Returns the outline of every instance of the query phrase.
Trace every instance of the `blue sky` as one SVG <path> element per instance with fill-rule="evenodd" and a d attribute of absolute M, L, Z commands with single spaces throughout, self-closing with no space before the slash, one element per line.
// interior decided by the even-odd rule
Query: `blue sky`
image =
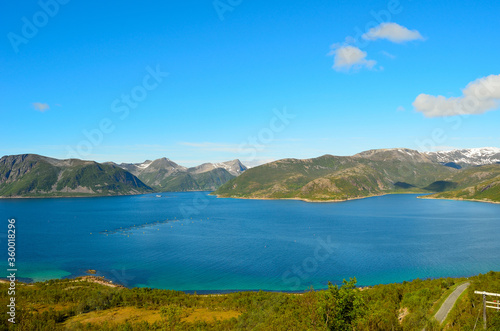
<path fill-rule="evenodd" d="M 75 157 L 100 161 L 131 162 L 167 157 L 185 166 L 238 158 L 250 165 L 287 157 L 306 158 L 328 154 L 351 155 L 367 149 L 405 147 L 422 150 L 500 146 L 499 76 L 500 34 L 498 23 L 499 3 L 462 1 L 287 1 L 237 0 L 118 2 L 44 0 L 5 3 L 1 12 L 0 75 L 0 155 L 34 153 L 60 158 Z"/>

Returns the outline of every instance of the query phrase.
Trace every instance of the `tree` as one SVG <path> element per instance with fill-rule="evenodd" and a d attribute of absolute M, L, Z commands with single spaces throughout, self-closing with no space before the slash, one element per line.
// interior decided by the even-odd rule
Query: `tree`
<path fill-rule="evenodd" d="M 321 294 L 322 296 L 319 301 L 319 313 L 323 318 L 325 325 L 329 330 L 341 331 L 353 329 L 352 328 L 353 321 L 365 314 L 366 306 L 360 292 L 356 287 L 356 277 L 349 280 L 350 281 L 343 280 L 343 285 L 339 288 L 336 284 L 335 286 L 328 282 L 329 289 Z"/>

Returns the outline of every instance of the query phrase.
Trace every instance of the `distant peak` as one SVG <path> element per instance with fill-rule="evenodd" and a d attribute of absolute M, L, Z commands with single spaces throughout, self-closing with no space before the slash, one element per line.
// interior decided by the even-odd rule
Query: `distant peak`
<path fill-rule="evenodd" d="M 483 147 L 479 148 L 459 149 L 444 151 L 432 152 L 428 152 L 427 155 L 428 155 L 436 160 L 441 163 L 448 163 L 452 162 L 461 165 L 471 165 L 473 166 L 489 164 L 500 162 L 500 148 L 494 147 Z"/>
<path fill-rule="evenodd" d="M 466 152 L 474 152 L 476 153 L 485 152 L 500 153 L 500 148 L 496 147 L 481 147 L 477 148 L 459 148 L 455 149 L 438 151 L 430 152 L 425 152 L 429 154 L 436 153 L 447 153 Z"/>
<path fill-rule="evenodd" d="M 169 158 L 163 157 L 158 159 L 157 159 L 151 162 L 172 162 Z"/>

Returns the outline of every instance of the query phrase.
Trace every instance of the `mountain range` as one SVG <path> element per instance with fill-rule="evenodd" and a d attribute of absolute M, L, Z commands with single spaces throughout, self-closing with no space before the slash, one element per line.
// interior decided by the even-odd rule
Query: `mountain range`
<path fill-rule="evenodd" d="M 123 163 L 118 166 L 130 172 L 141 180 L 146 184 L 158 191 L 213 191 L 229 180 L 243 173 L 248 168 L 236 159 L 231 161 L 219 163 L 205 163 L 195 167 L 187 168 L 179 165 L 167 158 L 163 158 L 153 161 L 148 160 L 139 164 L 131 164 Z"/>
<path fill-rule="evenodd" d="M 220 197 L 285 199 L 299 199 L 311 201 L 338 201 L 392 193 L 429 193 L 426 198 L 461 199 L 500 202 L 500 148 L 482 148 L 437 152 L 421 152 L 404 148 L 371 150 L 348 156 L 325 155 L 311 159 L 283 159 L 248 169 L 238 160 L 219 163 L 207 163 L 191 168 L 184 167 L 167 158 L 139 163 L 100 163 L 75 159 L 60 160 L 33 154 L 5 156 L 0 159 L 0 197 L 53 197 L 138 194 L 171 191 L 212 191 Z"/>
<path fill-rule="evenodd" d="M 500 167 L 495 148 L 489 148 L 448 152 L 423 153 L 410 149 L 400 148 L 398 149 L 383 149 L 366 151 L 352 156 L 340 156 L 326 155 L 311 159 L 286 159 L 273 162 L 250 169 L 238 177 L 228 181 L 213 193 L 220 197 L 286 199 L 300 199 L 310 201 L 338 201 L 392 193 L 438 193 L 430 197 L 441 198 L 453 198 L 474 199 L 488 201 L 500 201 L 498 196 Z"/>
<path fill-rule="evenodd" d="M 442 164 L 459 168 L 497 163 L 500 163 L 500 148 L 486 147 L 488 148 L 478 148 L 454 150 L 449 151 L 431 152 L 426 154 L 434 161 Z"/>
<path fill-rule="evenodd" d="M 69 196 L 116 195 L 131 194 L 138 194 L 152 192 L 153 190 L 129 172 L 119 167 L 113 165 L 75 159 L 60 160 L 33 154 L 26 154 L 22 155 L 5 156 L 0 159 L 0 197 L 37 197 L 44 196 L 48 197 Z"/>
<path fill-rule="evenodd" d="M 204 164 L 197 167 L 187 168 L 180 166 L 166 158 L 146 162 L 139 164 L 130 164 L 100 163 L 75 159 L 60 160 L 34 154 L 5 156 L 0 159 L 0 197 L 62 197 L 108 195 L 126 195 L 170 191 L 190 191 L 213 190 L 247 169 L 239 160 L 213 164 Z"/>

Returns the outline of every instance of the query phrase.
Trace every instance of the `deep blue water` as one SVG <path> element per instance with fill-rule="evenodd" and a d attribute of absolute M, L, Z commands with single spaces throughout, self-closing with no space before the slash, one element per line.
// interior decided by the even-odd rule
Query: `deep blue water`
<path fill-rule="evenodd" d="M 473 202 L 417 199 L 415 195 L 390 195 L 340 203 L 310 203 L 294 201 L 219 199 L 204 193 L 165 193 L 158 197 L 151 195 L 116 197 L 57 199 L 20 199 L 0 200 L 0 214 L 4 219 L 1 234 L 2 258 L 7 262 L 6 243 L 7 219 L 14 217 L 16 221 L 18 276 L 34 281 L 83 275 L 87 269 L 97 269 L 98 273 L 127 286 L 145 286 L 157 288 L 193 291 L 258 290 L 276 290 L 293 291 L 326 287 L 328 282 L 339 283 L 345 278 L 357 277 L 359 285 L 400 282 L 417 278 L 468 276 L 493 270 L 500 271 L 500 205 Z"/>

